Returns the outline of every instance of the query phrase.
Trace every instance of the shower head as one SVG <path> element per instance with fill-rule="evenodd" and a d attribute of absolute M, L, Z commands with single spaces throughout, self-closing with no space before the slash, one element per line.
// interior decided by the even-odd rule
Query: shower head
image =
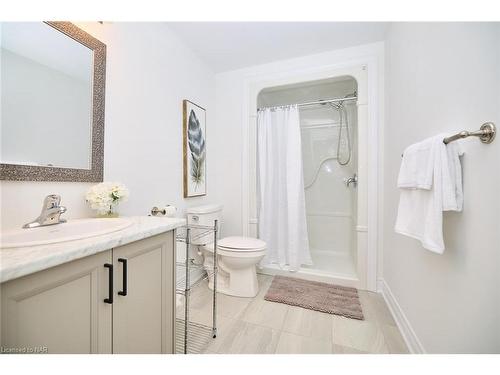
<path fill-rule="evenodd" d="M 342 108 L 344 105 L 344 100 L 341 100 L 336 103 L 331 103 L 333 102 L 327 103 L 329 104 L 334 108 L 338 110 Z M 357 97 L 357 91 L 353 91 L 353 92 L 344 96 L 344 99 L 353 98 Z M 327 104 L 325 103 L 321 103 L 322 105 Z"/>
<path fill-rule="evenodd" d="M 353 93 L 349 94 L 348 94 L 343 98 L 352 98 L 357 96 L 357 91 L 355 91 L 357 90 L 353 91 Z"/>

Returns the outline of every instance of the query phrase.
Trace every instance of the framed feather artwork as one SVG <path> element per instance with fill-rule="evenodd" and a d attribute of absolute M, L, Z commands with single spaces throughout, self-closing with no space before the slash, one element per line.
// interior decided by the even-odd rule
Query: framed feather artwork
<path fill-rule="evenodd" d="M 184 198 L 206 195 L 206 113 L 205 109 L 188 100 L 183 100 L 183 142 Z"/>

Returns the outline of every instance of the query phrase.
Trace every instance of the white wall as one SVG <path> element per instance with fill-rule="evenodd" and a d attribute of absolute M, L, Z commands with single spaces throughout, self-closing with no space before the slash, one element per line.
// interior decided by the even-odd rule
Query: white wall
<path fill-rule="evenodd" d="M 120 181 L 127 185 L 131 192 L 130 200 L 119 209 L 123 215 L 146 215 L 153 205 L 174 204 L 181 208 L 211 201 L 216 190 L 216 182 L 214 150 L 217 131 L 214 119 L 214 73 L 163 24 L 119 23 L 103 24 L 90 23 L 77 25 L 107 44 L 105 151 L 104 180 L 109 181 Z M 51 193 L 62 194 L 62 204 L 68 206 L 67 218 L 86 217 L 93 215 L 84 202 L 84 193 L 93 184 L 83 183 L 20 182 L 1 181 L 2 226 L 6 228 L 16 227 L 37 216 L 44 196 Z M 182 99 L 190 99 L 207 109 L 207 140 L 208 196 L 199 198 L 182 199 Z"/>
<path fill-rule="evenodd" d="M 500 209 L 500 139 L 489 145 L 481 144 L 476 138 L 464 140 L 463 176 L 465 200 L 463 213 L 446 213 L 444 218 L 445 254 L 438 255 L 423 249 L 417 241 L 394 233 L 393 229 L 397 210 L 398 192 L 395 186 L 403 149 L 410 144 L 440 132 L 456 132 L 464 129 L 475 130 L 484 122 L 491 121 L 500 126 L 500 28 L 498 24 L 450 24 L 442 23 L 424 24 L 402 23 L 393 25 L 389 28 L 386 49 L 386 98 L 385 155 L 384 234 L 383 249 L 384 253 L 383 276 L 425 350 L 430 353 L 500 352 L 500 291 L 500 222 L 498 216 Z"/>

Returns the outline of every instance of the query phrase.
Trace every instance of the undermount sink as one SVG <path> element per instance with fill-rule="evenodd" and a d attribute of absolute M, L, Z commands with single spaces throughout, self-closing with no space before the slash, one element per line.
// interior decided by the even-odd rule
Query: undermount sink
<path fill-rule="evenodd" d="M 0 248 L 11 248 L 33 246 L 51 244 L 70 241 L 103 235 L 122 230 L 130 226 L 133 222 L 124 218 L 96 218 L 92 219 L 80 219 L 70 220 L 65 223 L 58 224 L 29 229 L 19 229 L 5 232 L 0 235 Z"/>

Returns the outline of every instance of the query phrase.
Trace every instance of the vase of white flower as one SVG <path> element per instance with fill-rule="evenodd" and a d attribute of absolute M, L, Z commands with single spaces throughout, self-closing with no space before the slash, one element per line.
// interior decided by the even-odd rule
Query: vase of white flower
<path fill-rule="evenodd" d="M 112 205 L 110 205 L 108 210 L 104 213 L 99 213 L 98 211 L 97 216 L 100 218 L 115 218 L 119 217 L 119 214 L 116 206 Z"/>
<path fill-rule="evenodd" d="M 126 201 L 129 195 L 128 189 L 122 183 L 104 182 L 99 184 L 92 186 L 86 194 L 86 201 L 90 204 L 91 208 L 97 211 L 98 217 L 107 217 L 111 218 L 119 216 L 117 209 L 119 203 Z"/>

